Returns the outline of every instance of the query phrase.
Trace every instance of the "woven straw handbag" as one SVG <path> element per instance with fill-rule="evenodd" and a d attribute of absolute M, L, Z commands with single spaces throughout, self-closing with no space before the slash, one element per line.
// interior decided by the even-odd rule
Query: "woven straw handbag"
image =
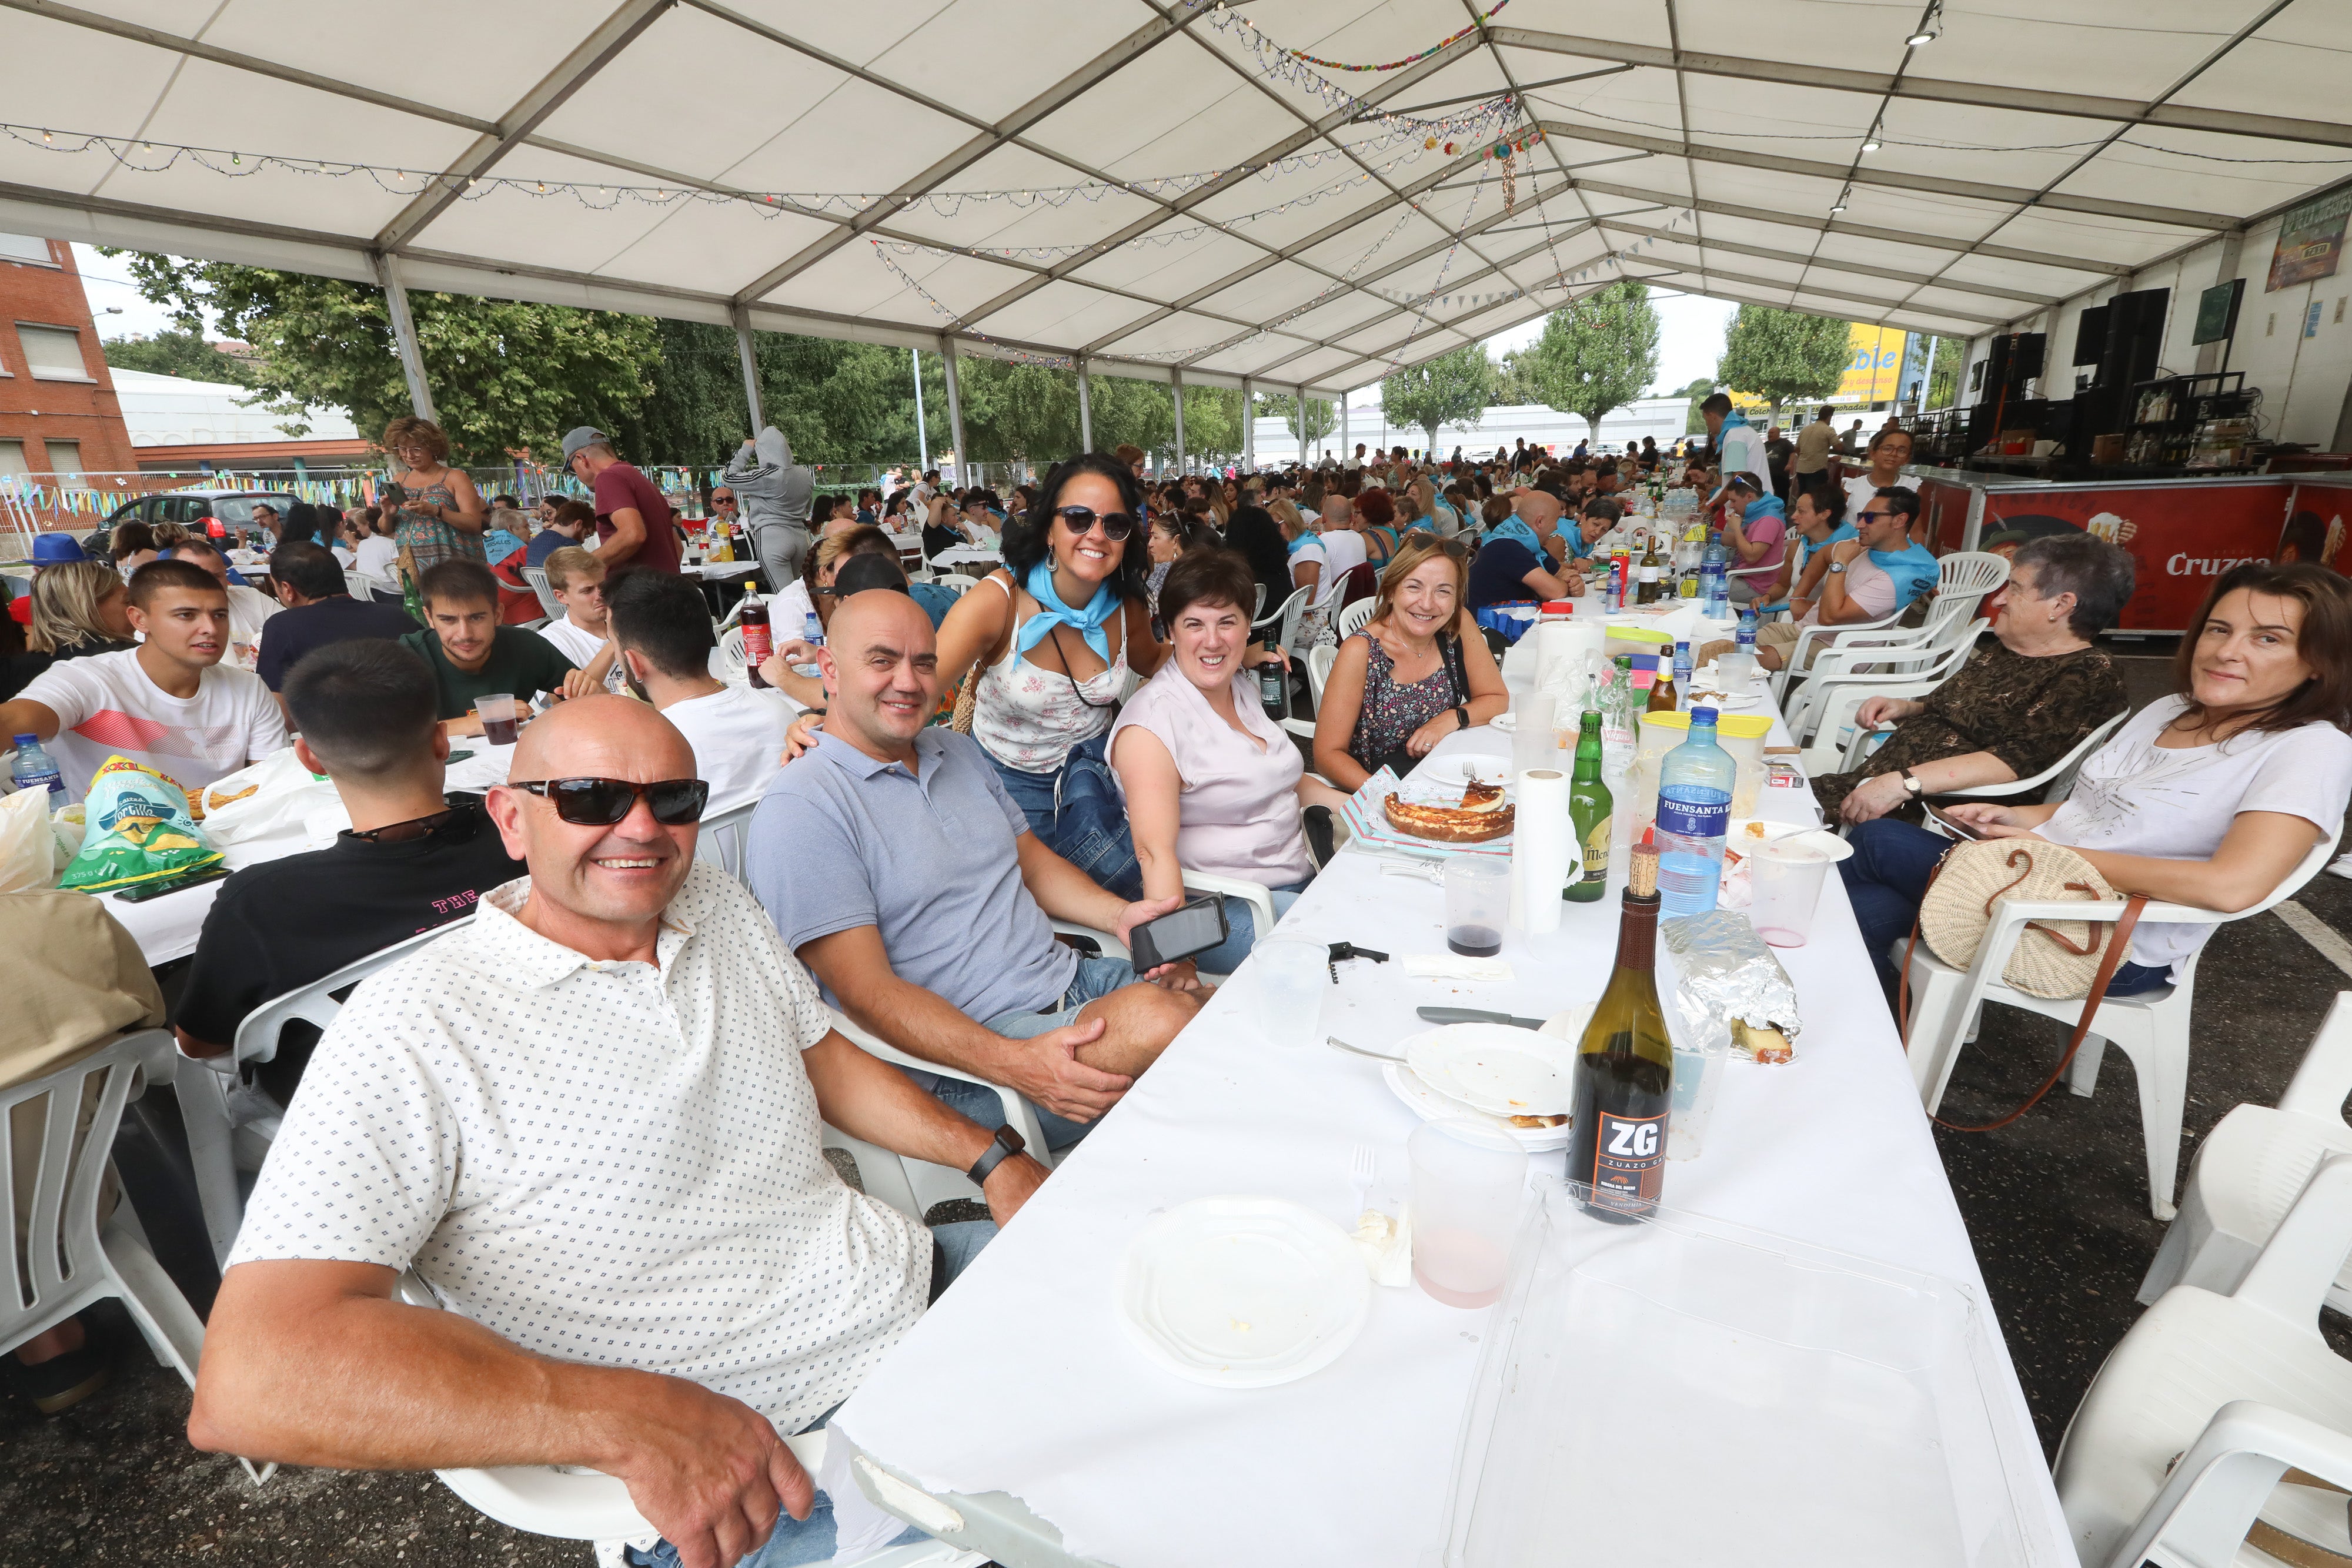
<path fill-rule="evenodd" d="M 2030 1111 L 2055 1085 L 2087 1037 L 2113 976 L 2128 953 L 2131 936 L 2147 902 L 2145 895 L 2120 895 L 2086 859 L 2072 849 L 2034 839 L 1960 841 L 1947 852 L 1926 890 L 1910 942 L 1925 939 L 1938 960 L 1965 971 L 1973 962 L 2000 901 L 2101 903 L 2126 897 L 2126 909 L 2115 922 L 2067 921 L 2028 922 L 2002 973 L 2004 982 L 2022 992 L 2052 1000 L 2083 996 L 2084 1005 L 2058 1063 L 2037 1090 L 2008 1115 L 1986 1124 L 1964 1126 L 1935 1116 L 1936 1124 L 1961 1132 L 1986 1132 L 2006 1126 Z M 1897 1006 L 1905 1044 L 1908 1047 L 1907 996 L 1910 951 L 1906 949 Z"/>

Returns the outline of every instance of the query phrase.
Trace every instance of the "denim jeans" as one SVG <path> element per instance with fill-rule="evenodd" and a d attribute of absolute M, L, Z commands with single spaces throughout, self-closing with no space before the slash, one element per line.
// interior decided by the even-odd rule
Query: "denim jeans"
<path fill-rule="evenodd" d="M 1107 761 L 1107 734 L 1073 747 L 1060 768 L 1043 775 L 1013 768 L 991 756 L 990 764 L 1041 841 L 1121 899 L 1134 901 L 1142 897 L 1142 880 L 1122 796 Z"/>
<path fill-rule="evenodd" d="M 798 1565 L 830 1562 L 836 1550 L 836 1530 L 831 1498 L 821 1490 L 815 1495 L 809 1517 L 802 1521 L 782 1514 L 768 1540 L 738 1562 L 737 1568 L 794 1568 Z M 933 1301 L 994 1236 L 998 1228 L 990 1221 L 970 1221 L 932 1227 L 935 1258 Z M 680 1557 L 668 1540 L 662 1540 L 651 1550 L 626 1548 L 625 1560 L 638 1568 L 679 1568 Z M 910 1525 L 888 1544 L 894 1547 L 929 1540 L 924 1531 Z M 812 1426 L 823 1426 L 833 1414 L 829 1411 Z"/>
<path fill-rule="evenodd" d="M 1864 939 L 1884 987 L 1893 988 L 1898 980 L 1892 949 L 1909 936 L 1930 879 L 1953 841 L 1920 827 L 1889 817 L 1857 824 L 1849 838 L 1854 853 L 1837 865 Z M 2169 966 L 2144 966 L 2127 961 L 2118 966 L 2107 989 L 2110 996 L 2142 995 L 2169 982 Z"/>
<path fill-rule="evenodd" d="M 1248 956 L 1255 939 L 1254 907 L 1250 903 L 1231 895 L 1221 896 L 1229 935 L 1218 946 L 1193 956 L 1198 971 L 1207 975 L 1231 975 Z M 1312 881 L 1311 877 L 1291 884 L 1269 889 L 1276 921 L 1285 915 Z"/>
<path fill-rule="evenodd" d="M 1085 1004 L 1137 981 L 1135 972 L 1126 960 L 1083 955 L 1066 991 L 1045 1010 L 1013 1010 L 984 1021 L 986 1029 L 1010 1039 L 1029 1040 L 1074 1022 Z M 907 1077 L 944 1104 L 982 1126 L 992 1129 L 1003 1123 L 1003 1105 L 996 1089 L 953 1076 L 908 1069 Z M 1069 1121 L 1041 1107 L 1034 1107 L 1049 1148 L 1057 1153 L 1082 1139 L 1091 1124 Z"/>

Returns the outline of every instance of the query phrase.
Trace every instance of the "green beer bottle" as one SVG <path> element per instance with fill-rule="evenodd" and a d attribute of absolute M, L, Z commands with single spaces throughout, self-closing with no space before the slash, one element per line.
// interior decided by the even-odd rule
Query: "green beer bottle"
<path fill-rule="evenodd" d="M 1613 804 L 1612 794 L 1602 780 L 1602 751 L 1600 712 L 1588 708 L 1581 714 L 1571 777 L 1570 801 L 1572 828 L 1576 834 L 1583 863 L 1580 877 L 1567 885 L 1562 897 L 1574 902 L 1595 902 L 1604 897 L 1611 849 Z"/>

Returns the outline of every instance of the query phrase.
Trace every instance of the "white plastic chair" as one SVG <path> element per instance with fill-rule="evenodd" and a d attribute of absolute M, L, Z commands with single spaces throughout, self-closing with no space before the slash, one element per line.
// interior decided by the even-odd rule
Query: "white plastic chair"
<path fill-rule="evenodd" d="M 284 1025 L 301 1019 L 324 1030 L 341 1009 L 331 994 L 352 987 L 413 950 L 466 923 L 463 919 L 412 936 L 356 961 L 310 986 L 284 994 L 257 1008 L 241 1022 L 228 1055 L 198 1060 L 173 1053 L 173 1081 L 194 1168 L 199 1202 L 217 1264 L 225 1267 L 242 1221 L 243 1204 L 238 1176 L 238 1136 L 266 1152 L 269 1135 L 255 1125 L 233 1128 L 226 1097 L 244 1063 L 273 1060 Z M 254 1157 L 246 1163 L 257 1170 L 259 1160 Z"/>
<path fill-rule="evenodd" d="M 152 1253 L 127 1200 L 120 1202 L 102 1228 L 97 1214 L 117 1129 L 142 1064 L 173 1050 L 170 1031 L 158 1029 L 125 1034 L 94 1053 L 48 1074 L 0 1091 L 0 1145 L 14 1153 L 14 1112 L 18 1105 L 44 1101 L 31 1194 L 17 1193 L 13 1159 L 0 1155 L 0 1217 L 26 1215 L 25 1246 L 0 1245 L 0 1354 L 5 1354 L 103 1298 L 121 1299 L 156 1357 L 194 1386 L 204 1335 L 202 1323 Z"/>
<path fill-rule="evenodd" d="M 1958 673 L 1972 655 L 1978 640 L 1990 632 L 1987 623 L 1973 622 L 1953 622 L 1930 627 L 1937 639 L 1883 649 L 1858 650 L 1852 663 L 1837 659 L 1843 646 L 1825 651 L 1822 661 L 1837 661 L 1808 680 L 1792 701 L 1782 705 L 1789 730 L 1801 742 L 1819 732 L 1823 716 L 1850 697 L 1857 700 L 1898 686 L 1924 681 L 1937 686 Z"/>
<path fill-rule="evenodd" d="M 739 806 L 705 816 L 698 828 L 695 859 L 716 865 L 739 883 L 744 883 L 749 825 L 759 802 L 756 798 Z"/>
<path fill-rule="evenodd" d="M 1190 893 L 1218 894 L 1240 900 L 1251 907 L 1254 924 L 1252 948 L 1265 940 L 1272 933 L 1277 918 L 1269 889 L 1262 883 L 1187 869 L 1181 872 L 1181 884 Z"/>
<path fill-rule="evenodd" d="M 1972 965 L 1965 971 L 1945 965 L 1920 941 L 1909 960 L 1909 985 L 1913 1000 L 1908 1036 L 1909 1060 L 1925 1107 L 1936 1113 L 1957 1060 L 1984 1005 L 1992 1001 L 2030 1010 L 2071 1026 L 2082 1016 L 2082 998 L 2049 1000 L 2011 988 L 2000 978 L 2029 920 L 2111 923 L 2122 916 L 2126 902 L 2027 902 L 2004 899 L 1998 903 Z M 2090 1033 L 2067 1069 L 2070 1092 L 2087 1098 L 2093 1092 L 2105 1046 L 2112 1042 L 2130 1060 L 2139 1092 L 2152 1212 L 2158 1219 L 2172 1219 L 2186 1088 L 2198 953 L 2180 962 L 2176 982 L 2138 996 L 2103 998 Z M 2292 895 L 2318 873 L 2335 852 L 2335 833 L 2315 846 L 2269 896 L 2244 911 L 2229 913 L 2150 900 L 2140 917 L 2146 923 L 2189 923 L 2213 925 L 2250 918 Z M 1897 941 L 1890 959 L 1899 967 L 1906 942 Z"/>
<path fill-rule="evenodd" d="M 1336 619 L 1336 634 L 1338 641 L 1343 641 L 1367 625 L 1379 608 L 1379 599 L 1375 596 L 1358 601 L 1340 609 Z"/>
<path fill-rule="evenodd" d="M 959 597 L 977 586 L 981 580 L 968 575 L 948 573 L 936 576 L 933 580 L 935 585 L 949 589 Z"/>
<path fill-rule="evenodd" d="M 565 615 L 565 607 L 554 597 L 545 568 L 527 566 L 521 570 L 525 580 L 536 592 L 547 619 L 551 622 Z"/>
<path fill-rule="evenodd" d="M 1252 637 L 1253 642 L 1268 643 L 1287 651 L 1296 651 L 1300 625 L 1307 608 L 1312 589 L 1300 586 L 1274 611 L 1253 622 Z"/>
<path fill-rule="evenodd" d="M 2240 1283 L 2227 1295 L 2191 1286 L 2173 1288 L 2135 1322 L 2086 1391 L 2062 1445 L 2053 1473 L 2075 1549 L 2084 1568 L 2138 1568 L 2147 1561 L 2204 1568 L 2277 1568 L 2278 1559 L 2244 1542 L 2257 1521 L 2340 1554 L 2347 1552 L 2346 1499 L 2329 1488 L 2352 1488 L 2352 1366 L 2334 1354 L 2317 1330 L 2318 1308 L 2352 1246 L 2352 1158 L 2337 1155 L 2321 1163 Z"/>
<path fill-rule="evenodd" d="M 347 569 L 344 574 L 347 592 L 357 601 L 365 602 L 373 601 L 376 595 L 373 580 L 365 574 Z"/>
<path fill-rule="evenodd" d="M 959 1199 L 979 1201 L 983 1194 L 960 1171 L 892 1155 L 827 1129 L 827 1145 L 849 1148 L 856 1157 L 869 1193 L 920 1217 L 937 1203 Z M 871 1055 L 900 1068 L 929 1072 L 992 1089 L 1002 1103 L 1004 1121 L 1021 1134 L 1031 1155 L 1050 1167 L 1054 1161 L 1034 1108 L 1017 1092 L 961 1071 L 912 1056 L 859 1027 L 836 1009 L 827 1009 L 832 1027 Z M 891 1189 L 901 1183 L 906 1189 L 906 1201 L 900 1201 Z"/>
<path fill-rule="evenodd" d="M 2074 777 L 2085 760 L 2130 716 L 2127 708 L 2098 725 L 2062 758 L 2044 771 L 2027 779 L 1937 793 L 1938 799 L 1957 800 L 1982 800 L 2023 796 L 2037 801 L 2063 800 L 2071 789 Z"/>
<path fill-rule="evenodd" d="M 1905 669 L 1891 668 L 1888 662 L 1902 663 L 1895 650 L 1940 651 L 1957 643 L 1972 644 L 1976 609 L 1982 600 L 2006 580 L 2010 565 L 2004 558 L 1986 552 L 1955 552 L 1938 559 L 1938 578 L 1926 622 L 1916 629 L 1897 625 L 1907 606 L 1879 621 L 1848 626 L 1808 628 L 1801 632 L 1781 671 L 1775 672 L 1773 690 L 1776 699 L 1784 699 L 1792 679 L 1807 679 L 1809 697 L 1817 683 L 1858 674 L 1916 674 L 1916 664 Z M 1833 640 L 1834 645 L 1822 648 L 1808 668 L 1803 663 L 1807 643 Z"/>
<path fill-rule="evenodd" d="M 2333 1155 L 2352 1154 L 2352 1130 L 2343 1116 L 2344 1104 L 2352 1092 L 2352 991 L 2341 991 L 2276 1107 L 2240 1103 L 2210 1133 L 2194 1156 L 2180 1207 L 2137 1292 L 2139 1301 L 2149 1304 L 2179 1284 L 2225 1294 L 2235 1291 L 2319 1165 Z M 2346 1265 L 2326 1289 L 2326 1303 L 2340 1312 L 2352 1311 L 2352 1264 Z"/>

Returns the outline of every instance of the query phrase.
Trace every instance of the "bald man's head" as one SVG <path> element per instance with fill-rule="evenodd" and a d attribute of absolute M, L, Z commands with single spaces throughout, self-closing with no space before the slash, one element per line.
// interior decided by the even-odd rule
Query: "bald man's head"
<path fill-rule="evenodd" d="M 894 590 L 874 589 L 850 595 L 835 610 L 819 661 L 830 701 L 825 727 L 874 758 L 900 760 L 912 757 L 913 742 L 936 710 L 939 685 L 935 634 L 928 615 L 908 594 Z"/>
<path fill-rule="evenodd" d="M 564 821 L 550 799 L 510 787 L 494 790 L 489 808 L 510 855 L 528 862 L 532 878 L 531 902 L 542 918 L 530 922 L 543 934 L 589 951 L 609 945 L 615 933 L 638 930 L 657 918 L 681 886 L 692 862 L 698 827 L 694 823 L 667 824 L 656 821 L 644 795 L 629 801 L 625 816 L 612 824 Z M 599 695 L 561 704 L 524 728 L 511 763 L 510 785 L 582 778 L 646 784 L 698 777 L 691 747 L 674 725 L 651 707 L 625 697 Z"/>

